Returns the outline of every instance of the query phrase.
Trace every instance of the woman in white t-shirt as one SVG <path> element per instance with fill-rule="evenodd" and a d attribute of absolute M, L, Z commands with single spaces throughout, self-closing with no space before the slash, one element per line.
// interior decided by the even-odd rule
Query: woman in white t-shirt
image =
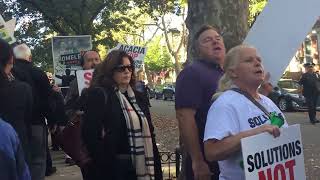
<path fill-rule="evenodd" d="M 261 60 L 255 48 L 245 45 L 240 45 L 231 49 L 226 55 L 224 65 L 225 74 L 221 79 L 219 83 L 219 91 L 222 92 L 212 105 L 208 113 L 204 137 L 204 144 L 206 159 L 209 161 L 219 161 L 220 175 L 219 180 L 245 180 L 244 170 L 239 166 L 242 159 L 241 150 L 241 146 L 240 139 L 265 132 L 268 132 L 275 137 L 280 136 L 280 131 L 278 127 L 271 124 L 267 115 L 243 94 L 244 93 L 252 97 L 259 103 L 269 112 L 271 112 L 280 118 L 284 122 L 283 126 L 287 126 L 284 116 L 275 104 L 267 97 L 258 93 L 257 89 L 264 79 L 265 75 Z M 233 90 L 235 87 L 243 92 L 241 93 L 237 92 Z"/>

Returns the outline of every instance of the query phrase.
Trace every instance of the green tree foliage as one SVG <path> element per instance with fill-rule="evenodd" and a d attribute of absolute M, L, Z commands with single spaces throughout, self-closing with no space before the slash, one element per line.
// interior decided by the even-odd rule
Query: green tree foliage
<path fill-rule="evenodd" d="M 147 53 L 145 59 L 145 64 L 147 68 L 149 71 L 157 74 L 161 72 L 162 71 L 166 71 L 174 68 L 174 65 L 170 55 L 166 46 L 160 43 L 162 38 L 161 36 L 157 36 L 149 43 Z"/>
<path fill-rule="evenodd" d="M 42 54 L 52 54 L 47 50 L 51 49 L 49 41 L 47 41 L 48 37 L 54 34 L 59 35 L 82 35 L 87 34 L 92 35 L 94 48 L 101 44 L 107 47 L 112 47 L 117 43 L 113 36 L 112 32 L 123 31 L 131 31 L 139 28 L 135 21 L 141 14 L 146 14 L 155 19 L 159 16 L 169 11 L 173 11 L 176 5 L 175 0 L 66 0 L 0 0 L 0 13 L 4 16 L 6 20 L 17 17 L 19 26 L 16 33 L 17 41 L 25 42 L 34 48 L 34 60 Z M 138 9 L 140 13 L 136 13 L 135 15 L 127 16 L 128 12 L 134 8 Z M 43 58 L 48 64 L 52 59 Z M 35 54 L 36 52 L 41 54 Z"/>
<path fill-rule="evenodd" d="M 267 3 L 267 0 L 249 0 L 249 15 L 248 22 L 251 27 L 254 22 L 256 18 L 261 12 Z"/>

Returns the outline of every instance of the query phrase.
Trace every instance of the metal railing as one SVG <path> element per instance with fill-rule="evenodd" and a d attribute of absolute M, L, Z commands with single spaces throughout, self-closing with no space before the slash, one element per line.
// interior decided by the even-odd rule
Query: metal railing
<path fill-rule="evenodd" d="M 160 156 L 162 168 L 163 178 L 165 180 L 173 180 L 178 178 L 181 168 L 181 159 L 182 161 L 181 153 L 179 148 L 176 148 L 175 152 L 164 151 L 160 152 Z"/>

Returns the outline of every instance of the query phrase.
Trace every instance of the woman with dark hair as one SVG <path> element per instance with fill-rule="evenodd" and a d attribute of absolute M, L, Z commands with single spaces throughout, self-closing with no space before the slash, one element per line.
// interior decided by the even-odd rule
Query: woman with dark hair
<path fill-rule="evenodd" d="M 84 120 L 82 128 L 83 141 L 93 161 L 88 166 L 84 176 L 86 180 L 104 179 L 121 180 L 141 180 L 162 179 L 161 166 L 158 150 L 155 141 L 154 128 L 151 122 L 151 116 L 149 111 L 148 102 L 145 101 L 142 94 L 134 90 L 135 80 L 133 60 L 125 51 L 116 50 L 109 53 L 107 57 L 96 69 L 94 73 L 91 85 L 87 92 L 87 101 L 84 110 Z"/>
<path fill-rule="evenodd" d="M 13 66 L 13 55 L 11 47 L 7 42 L 0 38 L 0 180 L 31 180 L 29 171 L 24 159 L 30 160 L 28 144 L 29 144 L 30 130 L 28 119 L 31 112 L 29 109 L 31 99 L 31 90 L 28 85 L 15 81 L 11 73 L 11 70 Z M 22 141 L 20 145 L 19 139 Z"/>

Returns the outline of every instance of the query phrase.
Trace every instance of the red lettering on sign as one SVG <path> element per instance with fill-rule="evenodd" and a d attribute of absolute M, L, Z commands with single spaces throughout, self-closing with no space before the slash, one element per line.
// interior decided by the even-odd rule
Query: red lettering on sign
<path fill-rule="evenodd" d="M 140 54 L 136 53 L 129 52 L 128 55 L 129 55 L 134 59 L 138 57 L 139 55 Z"/>
<path fill-rule="evenodd" d="M 260 180 L 267 180 L 265 175 L 264 172 L 265 171 L 260 171 L 259 173 L 258 171 L 259 179 Z M 267 174 L 268 180 L 270 180 L 271 179 L 272 180 L 272 176 L 271 168 L 268 168 L 267 170 Z"/>
<path fill-rule="evenodd" d="M 91 72 L 88 72 L 84 73 L 85 84 L 88 86 L 89 86 L 92 78 L 92 73 Z"/>
<path fill-rule="evenodd" d="M 296 164 L 295 165 L 295 160 L 293 160 L 295 159 L 291 160 L 285 163 L 285 167 L 288 169 L 289 169 L 290 180 L 294 180 L 295 178 L 294 177 L 294 173 L 293 168 Z"/>
<path fill-rule="evenodd" d="M 286 176 L 285 169 L 288 169 L 289 173 L 289 176 L 290 180 L 294 180 L 294 172 L 293 168 L 296 164 L 294 158 L 293 160 L 287 161 L 284 165 L 282 164 L 277 164 L 274 169 L 272 175 L 272 170 L 273 169 L 269 168 L 266 170 L 267 176 L 267 178 L 264 170 L 260 171 L 258 173 L 259 180 L 286 180 Z M 280 179 L 279 177 L 279 172 L 281 177 Z"/>
<path fill-rule="evenodd" d="M 280 180 L 286 180 L 286 176 L 284 166 L 281 164 L 279 164 L 275 166 L 274 173 L 274 180 L 279 180 L 279 172 L 279 170 L 281 174 L 281 178 Z"/>

